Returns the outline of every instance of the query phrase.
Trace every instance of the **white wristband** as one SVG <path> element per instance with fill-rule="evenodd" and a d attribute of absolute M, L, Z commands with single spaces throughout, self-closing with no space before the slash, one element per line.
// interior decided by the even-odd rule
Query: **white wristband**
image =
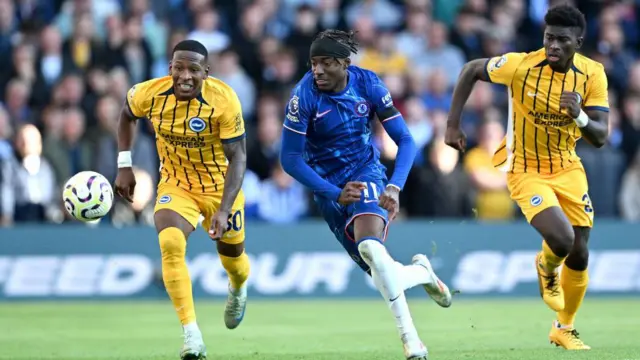
<path fill-rule="evenodd" d="M 579 116 L 573 120 L 575 121 L 575 122 L 579 128 L 582 128 L 588 125 L 589 119 L 588 115 L 582 110 L 581 109 Z"/>
<path fill-rule="evenodd" d="M 118 168 L 121 168 L 132 167 L 132 160 L 131 151 L 123 151 L 119 152 L 117 160 Z"/>
<path fill-rule="evenodd" d="M 398 190 L 399 191 L 401 191 L 400 187 L 396 185 L 392 184 L 389 184 L 385 187 L 392 187 Z"/>

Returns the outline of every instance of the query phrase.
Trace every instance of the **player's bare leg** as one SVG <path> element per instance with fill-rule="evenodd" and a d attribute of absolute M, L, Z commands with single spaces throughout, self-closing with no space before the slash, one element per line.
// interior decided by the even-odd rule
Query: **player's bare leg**
<path fill-rule="evenodd" d="M 247 298 L 247 287 L 246 282 L 249 275 L 249 261 L 244 249 L 244 242 L 237 244 L 228 244 L 218 240 L 217 242 L 217 250 L 224 268 L 227 272 L 229 277 L 229 291 L 227 301 L 224 312 L 224 320 L 225 324 L 228 329 L 235 329 L 243 320 L 246 308 Z"/>
<path fill-rule="evenodd" d="M 177 313 L 183 327 L 184 337 L 184 343 L 180 355 L 182 360 L 193 360 L 206 359 L 206 349 L 200 329 L 197 325 L 192 290 L 192 286 L 185 258 L 187 238 L 194 229 L 192 225 L 180 215 L 174 211 L 167 209 L 161 209 L 155 213 L 154 220 L 159 237 L 162 259 L 162 273 L 164 285 Z"/>
<path fill-rule="evenodd" d="M 587 289 L 588 281 L 588 271 L 587 273 L 589 254 L 587 245 L 590 233 L 590 228 L 586 227 L 574 227 L 575 241 L 571 251 L 565 261 L 563 269 L 560 276 L 561 278 L 560 282 L 564 292 L 565 306 L 563 310 L 557 313 L 557 319 L 553 324 L 552 328 L 549 335 L 550 342 L 568 350 L 586 350 L 591 349 L 579 337 L 574 325 L 577 312 L 582 303 Z"/>
<path fill-rule="evenodd" d="M 396 263 L 391 257 L 382 243 L 382 237 L 384 233 L 384 222 L 380 217 L 371 215 L 360 215 L 354 221 L 354 233 L 359 252 L 365 262 L 370 266 L 373 282 L 387 303 L 396 320 L 396 325 L 404 347 L 404 351 L 406 359 L 427 359 L 427 350 L 420 339 L 415 328 L 404 293 L 404 289 L 398 278 L 398 269 Z"/>
<path fill-rule="evenodd" d="M 537 270 L 540 292 L 545 303 L 553 310 L 557 312 L 563 310 L 565 305 L 563 290 L 560 283 L 560 279 L 558 269 L 570 252 L 573 246 L 575 236 L 571 224 L 560 207 L 552 206 L 542 211 L 531 219 L 531 225 L 543 236 L 543 249 L 536 257 L 535 265 Z"/>

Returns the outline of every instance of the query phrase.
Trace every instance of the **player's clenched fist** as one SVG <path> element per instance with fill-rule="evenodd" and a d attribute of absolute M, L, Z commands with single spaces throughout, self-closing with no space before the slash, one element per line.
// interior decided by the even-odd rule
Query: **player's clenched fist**
<path fill-rule="evenodd" d="M 131 203 L 133 202 L 133 197 L 134 191 L 136 184 L 135 176 L 132 167 L 124 167 L 118 169 L 118 172 L 115 183 L 115 189 L 117 194 L 125 199 Z"/>
<path fill-rule="evenodd" d="M 560 109 L 567 109 L 567 114 L 575 119 L 580 115 L 581 108 L 582 98 L 580 94 L 575 92 L 564 91 L 561 95 L 560 100 Z"/>
<path fill-rule="evenodd" d="M 397 215 L 399 211 L 399 189 L 393 186 L 387 186 L 384 192 L 379 199 L 379 206 L 383 208 L 388 211 L 390 220 L 394 220 Z"/>
<path fill-rule="evenodd" d="M 460 127 L 447 127 L 445 134 L 445 144 L 457 150 L 464 152 L 466 147 L 466 135 Z"/>
<path fill-rule="evenodd" d="M 366 185 L 361 182 L 348 182 L 343 189 L 338 200 L 341 205 L 346 205 L 360 201 L 362 190 L 366 189 Z"/>
<path fill-rule="evenodd" d="M 229 213 L 222 211 L 217 211 L 212 218 L 211 225 L 209 231 L 209 235 L 212 239 L 216 240 L 220 239 L 223 235 L 227 228 L 227 222 L 229 217 Z"/>

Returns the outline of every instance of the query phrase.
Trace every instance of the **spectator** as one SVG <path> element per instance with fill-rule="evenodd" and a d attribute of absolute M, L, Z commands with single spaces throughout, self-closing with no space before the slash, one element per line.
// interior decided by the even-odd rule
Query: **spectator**
<path fill-rule="evenodd" d="M 425 53 L 417 58 L 414 62 L 416 66 L 424 68 L 428 71 L 442 66 L 446 63 L 447 71 L 447 87 L 453 87 L 465 62 L 464 55 L 460 49 L 450 44 L 448 40 L 448 31 L 445 25 L 439 22 L 434 22 L 430 25 L 428 37 L 429 39 L 428 47 Z"/>
<path fill-rule="evenodd" d="M 622 182 L 622 186 L 619 195 L 619 201 L 621 205 L 621 214 L 623 219 L 627 221 L 640 222 L 640 152 L 638 152 L 635 157 L 630 166 L 625 173 Z"/>
<path fill-rule="evenodd" d="M 494 221 L 505 221 L 514 218 L 515 204 L 511 199 L 507 186 L 507 174 L 493 166 L 492 158 L 505 134 L 504 128 L 498 119 L 500 114 L 495 110 L 488 112 L 484 120 L 478 127 L 478 145 L 467 153 L 464 161 L 464 165 L 475 191 L 475 207 L 478 219 Z"/>
<path fill-rule="evenodd" d="M 16 222 L 39 222 L 50 221 L 61 215 L 61 211 L 57 201 L 58 195 L 55 176 L 50 164 L 42 155 L 42 141 L 41 134 L 35 126 L 28 124 L 18 128 L 15 140 L 16 157 L 3 162 L 1 191 L 2 205 L 1 213 L 2 223 L 6 225 Z"/>
<path fill-rule="evenodd" d="M 297 182 L 283 170 L 279 162 L 276 162 L 273 167 L 271 177 L 262 183 L 260 194 L 260 199 L 258 203 L 258 214 L 261 219 L 274 223 L 290 223 L 298 220 L 304 216 L 308 210 L 308 200 L 303 186 Z"/>
<path fill-rule="evenodd" d="M 256 93 L 255 82 L 247 74 L 240 64 L 240 60 L 238 54 L 230 48 L 221 51 L 215 65 L 213 75 L 228 84 L 234 89 L 240 101 L 245 119 L 251 119 L 255 111 Z"/>
<path fill-rule="evenodd" d="M 384 32 L 379 32 L 374 47 L 365 49 L 358 62 L 359 66 L 363 67 L 375 72 L 381 76 L 388 74 L 401 74 L 406 72 L 408 68 L 408 58 L 396 48 L 394 33 Z"/>
<path fill-rule="evenodd" d="M 187 35 L 187 39 L 192 39 L 200 42 L 207 48 L 210 53 L 217 53 L 229 46 L 230 42 L 230 38 L 226 34 L 219 30 L 219 24 L 220 22 L 219 13 L 212 9 L 208 8 L 196 14 L 196 18 L 195 29 Z"/>
<path fill-rule="evenodd" d="M 261 99 L 259 107 L 258 118 L 257 141 L 250 145 L 247 157 L 248 167 L 253 170 L 262 181 L 270 176 L 274 165 L 278 158 L 280 146 L 280 136 L 282 125 L 280 117 L 281 113 L 277 99 L 273 97 L 265 97 Z"/>

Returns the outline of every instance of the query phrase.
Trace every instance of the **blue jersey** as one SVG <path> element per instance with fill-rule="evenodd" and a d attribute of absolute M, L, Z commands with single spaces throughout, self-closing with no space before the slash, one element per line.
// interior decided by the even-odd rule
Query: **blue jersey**
<path fill-rule="evenodd" d="M 402 189 L 415 157 L 415 144 L 401 114 L 394 108 L 391 96 L 382 82 L 373 72 L 351 65 L 348 70 L 348 83 L 343 91 L 336 93 L 325 93 L 317 89 L 311 72 L 307 73 L 294 89 L 288 105 L 284 125 L 281 157 L 283 168 L 297 180 L 314 191 L 314 199 L 325 220 L 336 237 L 363 270 L 368 271 L 368 265 L 360 256 L 355 238 L 354 221 L 358 216 L 377 216 L 383 220 L 385 227 L 382 242 L 386 236 L 386 228 L 388 224 L 388 211 L 379 205 L 379 197 L 389 184 Z M 382 126 L 398 146 L 398 153 L 391 182 L 387 180 L 385 167 L 380 163 L 379 153 L 373 142 L 372 123 L 376 113 L 381 117 Z M 358 201 L 344 205 L 338 202 L 343 185 L 351 181 L 359 181 L 365 186 Z"/>
<path fill-rule="evenodd" d="M 375 113 L 384 108 L 392 107 L 393 103 L 390 93 L 375 73 L 355 66 L 348 67 L 348 83 L 343 91 L 335 93 L 320 92 L 315 85 L 311 70 L 301 79 L 292 92 L 286 111 L 284 127 L 292 131 L 306 136 L 304 160 L 316 173 L 329 182 L 340 187 L 352 179 L 353 175 L 365 168 L 383 175 L 386 169 L 380 162 L 380 154 L 373 142 L 372 125 Z"/>

